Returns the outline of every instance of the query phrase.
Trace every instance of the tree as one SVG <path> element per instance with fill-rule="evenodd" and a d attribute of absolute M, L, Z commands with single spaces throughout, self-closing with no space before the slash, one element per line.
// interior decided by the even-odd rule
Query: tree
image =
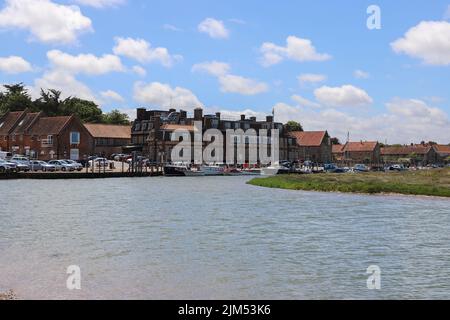
<path fill-rule="evenodd" d="M 302 125 L 299 123 L 295 121 L 289 121 L 285 126 L 288 132 L 300 131 L 304 131 Z"/>
<path fill-rule="evenodd" d="M 129 125 L 130 121 L 128 115 L 124 113 L 122 113 L 118 110 L 112 110 L 112 111 L 103 115 L 103 122 L 105 123 L 119 125 Z"/>
<path fill-rule="evenodd" d="M 6 89 L 6 92 L 0 93 L 0 115 L 11 111 L 22 111 L 28 108 L 32 107 L 32 101 L 31 97 L 22 82 L 18 84 L 10 85 L 6 85 L 2 86 Z"/>
<path fill-rule="evenodd" d="M 58 116 L 63 115 L 64 111 L 63 112 L 63 107 L 64 101 L 61 101 L 61 91 L 56 90 L 54 89 L 50 89 L 46 91 L 41 88 L 40 98 L 39 98 L 33 102 L 33 107 L 34 111 L 40 112 L 44 112 L 48 116 Z"/>
<path fill-rule="evenodd" d="M 65 99 L 62 107 L 62 111 L 63 111 L 61 115 L 76 115 L 82 122 L 99 123 L 103 123 L 103 115 L 102 111 L 97 104 L 91 101 L 81 99 L 72 97 Z"/>
<path fill-rule="evenodd" d="M 331 137 L 331 144 L 334 145 L 339 145 L 341 144 L 339 139 L 337 137 L 333 137 L 332 139 Z"/>

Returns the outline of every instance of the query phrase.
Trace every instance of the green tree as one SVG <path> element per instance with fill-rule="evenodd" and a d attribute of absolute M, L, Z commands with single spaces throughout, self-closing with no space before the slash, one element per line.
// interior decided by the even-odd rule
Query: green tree
<path fill-rule="evenodd" d="M 331 144 L 334 145 L 339 145 L 341 144 L 339 139 L 337 137 L 333 137 L 332 139 L 331 137 Z"/>
<path fill-rule="evenodd" d="M 33 103 L 31 97 L 22 82 L 18 84 L 8 85 L 3 85 L 6 91 L 0 93 L 0 115 L 11 111 L 22 111 L 28 108 L 31 108 Z"/>
<path fill-rule="evenodd" d="M 304 131 L 302 126 L 299 122 L 293 121 L 288 121 L 285 126 L 288 132 L 303 131 Z"/>
<path fill-rule="evenodd" d="M 122 113 L 118 110 L 112 110 L 112 111 L 103 115 L 103 122 L 108 124 L 123 125 L 129 125 L 130 121 L 128 115 L 124 113 Z"/>
<path fill-rule="evenodd" d="M 92 101 L 85 100 L 77 98 L 71 97 L 64 100 L 62 107 L 63 111 L 61 115 L 76 115 L 82 122 L 99 123 L 103 123 L 103 116 L 102 111 L 97 104 Z"/>
<path fill-rule="evenodd" d="M 34 111 L 43 112 L 48 116 L 60 116 L 64 114 L 63 106 L 64 102 L 61 99 L 61 91 L 53 89 L 45 90 L 41 89 L 40 98 L 36 99 L 33 103 L 33 107 Z"/>

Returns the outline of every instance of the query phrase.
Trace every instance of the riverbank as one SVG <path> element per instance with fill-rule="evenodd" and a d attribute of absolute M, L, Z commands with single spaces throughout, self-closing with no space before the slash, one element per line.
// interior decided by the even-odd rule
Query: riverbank
<path fill-rule="evenodd" d="M 354 174 L 328 174 L 306 175 L 282 175 L 264 178 L 257 178 L 250 181 L 248 183 L 255 186 L 293 190 L 354 193 L 373 194 L 396 194 L 430 196 L 450 197 L 450 169 L 443 169 L 439 170 L 429 170 L 394 173 L 376 173 Z"/>
<path fill-rule="evenodd" d="M 118 178 L 145 177 L 157 176 L 161 176 L 163 172 L 107 172 L 103 173 L 69 172 L 32 172 L 26 173 L 20 172 L 22 173 L 16 173 L 4 174 L 0 175 L 0 180 L 8 180 L 27 179 L 50 180 L 82 179 L 95 179 Z"/>

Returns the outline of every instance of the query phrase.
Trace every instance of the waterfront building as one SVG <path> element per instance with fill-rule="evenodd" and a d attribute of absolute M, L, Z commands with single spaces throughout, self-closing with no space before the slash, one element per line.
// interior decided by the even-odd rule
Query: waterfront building
<path fill-rule="evenodd" d="M 93 147 L 92 153 L 96 155 L 109 158 L 113 154 L 123 153 L 123 147 L 128 146 L 131 142 L 131 125 L 120 125 L 98 124 L 84 124 L 84 125 L 92 137 L 93 139 Z"/>
<path fill-rule="evenodd" d="M 64 159 L 81 160 L 84 156 L 89 155 L 92 148 L 92 137 L 77 117 L 73 116 L 46 117 L 42 112 L 34 113 L 25 110 L 18 112 L 10 112 L 4 115 L 0 120 L 0 131 L 1 149 L 17 154 L 21 154 L 34 159 L 46 160 L 57 159 Z"/>
<path fill-rule="evenodd" d="M 450 145 L 434 145 L 433 148 L 436 154 L 436 162 L 441 163 L 449 163 L 450 161 Z"/>
<path fill-rule="evenodd" d="M 310 161 L 314 163 L 327 164 L 331 162 L 332 158 L 332 149 L 331 140 L 329 135 L 327 131 L 297 131 L 291 132 L 288 135 L 296 139 L 297 149 L 297 159 L 301 162 Z"/>
<path fill-rule="evenodd" d="M 431 164 L 436 162 L 437 158 L 435 149 L 432 145 L 424 144 L 411 144 L 413 145 L 395 146 L 388 146 L 381 149 L 381 155 L 383 162 L 388 164 L 393 163 L 398 163 L 402 162 L 414 165 L 426 165 Z"/>
<path fill-rule="evenodd" d="M 361 141 L 359 142 L 348 142 L 342 147 L 341 151 L 343 154 L 342 162 L 347 165 L 364 164 L 369 165 L 376 166 L 380 165 L 381 161 L 381 151 L 380 144 L 376 141 Z M 335 151 L 338 151 L 337 146 Z"/>
<path fill-rule="evenodd" d="M 247 118 L 245 115 L 241 115 L 239 120 L 223 118 L 220 113 L 204 115 L 202 108 L 195 108 L 193 116 L 189 117 L 187 112 L 183 110 L 178 111 L 171 109 L 167 111 L 155 110 L 148 111 L 142 107 L 137 110 L 137 118 L 133 123 L 131 137 L 134 149 L 140 151 L 143 155 L 148 156 L 150 160 L 157 162 L 170 162 L 172 150 L 179 143 L 176 141 L 171 141 L 173 132 L 178 129 L 184 129 L 191 133 L 191 141 L 194 141 L 193 137 L 194 133 L 194 122 L 201 122 L 202 126 L 202 134 L 209 129 L 217 129 L 223 134 L 224 138 L 223 163 L 225 163 L 227 158 L 226 149 L 227 142 L 225 137 L 227 129 L 241 129 L 245 131 L 253 128 L 257 132 L 262 129 L 270 130 L 273 129 L 278 129 L 280 133 L 280 159 L 293 161 L 297 160 L 297 148 L 294 136 L 289 136 L 282 123 L 276 123 L 273 116 L 267 116 L 264 121 L 258 121 L 256 117 Z M 248 151 L 250 142 L 246 141 L 246 157 L 248 160 Z M 204 142 L 203 148 L 210 143 Z M 194 154 L 192 151 L 192 162 Z"/>

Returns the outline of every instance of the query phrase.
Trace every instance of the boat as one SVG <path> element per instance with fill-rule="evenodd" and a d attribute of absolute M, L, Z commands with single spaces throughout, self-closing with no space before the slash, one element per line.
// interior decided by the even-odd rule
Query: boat
<path fill-rule="evenodd" d="M 187 173 L 188 169 L 187 165 L 183 164 L 179 163 L 181 164 L 168 164 L 164 166 L 164 175 L 167 176 L 186 176 L 186 171 Z"/>
<path fill-rule="evenodd" d="M 240 176 L 242 175 L 242 171 L 235 168 L 228 168 L 224 170 L 224 175 L 227 176 Z"/>
<path fill-rule="evenodd" d="M 251 169 L 245 169 L 241 171 L 241 175 L 248 176 L 258 176 L 262 174 L 262 170 L 257 168 L 253 168 Z"/>
<path fill-rule="evenodd" d="M 270 166 L 262 169 L 262 175 L 267 176 L 271 176 L 283 174 L 288 174 L 291 172 L 290 168 L 278 165 L 273 165 L 275 166 Z"/>
<path fill-rule="evenodd" d="M 192 169 L 187 170 L 184 172 L 185 176 L 191 177 L 204 176 L 205 176 L 205 172 L 199 169 L 195 168 L 190 168 Z"/>
<path fill-rule="evenodd" d="M 205 173 L 203 174 L 206 176 L 219 176 L 224 175 L 225 168 L 223 166 L 217 165 L 204 165 L 202 166 L 201 167 L 201 171 Z"/>

